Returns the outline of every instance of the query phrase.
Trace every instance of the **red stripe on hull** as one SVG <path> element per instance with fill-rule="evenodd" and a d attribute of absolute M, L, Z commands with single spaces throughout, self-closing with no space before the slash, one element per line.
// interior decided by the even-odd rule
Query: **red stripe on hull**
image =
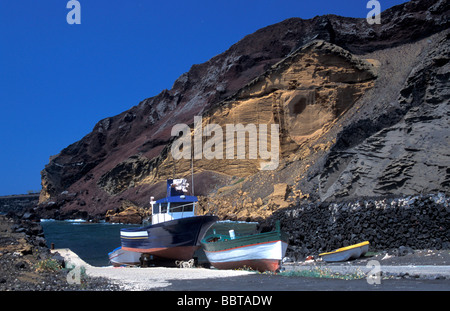
<path fill-rule="evenodd" d="M 213 262 L 211 263 L 215 268 L 220 269 L 235 269 L 248 267 L 254 270 L 257 270 L 261 272 L 267 271 L 276 272 L 280 267 L 280 260 L 272 259 L 256 259 L 254 260 L 246 260 L 230 262 Z"/>
<path fill-rule="evenodd" d="M 192 259 L 194 254 L 196 250 L 200 248 L 200 246 L 179 246 L 181 247 L 160 248 L 140 249 L 136 248 L 132 248 L 122 247 L 123 250 L 142 253 L 149 254 L 162 258 L 178 260 L 188 260 Z"/>

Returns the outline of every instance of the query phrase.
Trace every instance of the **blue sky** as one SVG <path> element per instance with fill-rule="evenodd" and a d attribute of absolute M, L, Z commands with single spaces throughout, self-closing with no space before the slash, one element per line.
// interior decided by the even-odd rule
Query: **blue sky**
<path fill-rule="evenodd" d="M 50 156 L 58 153 L 64 148 L 89 133 L 99 120 L 122 112 L 137 104 L 142 100 L 156 95 L 165 88 L 170 89 L 174 81 L 194 64 L 202 63 L 227 49 L 246 35 L 264 27 L 291 17 L 308 19 L 318 15 L 331 14 L 354 17 L 367 17 L 366 0 L 345 0 L 285 1 L 281 0 L 175 1 L 131 0 L 123 1 L 79 0 L 81 7 L 81 25 L 70 25 L 65 21 L 70 9 L 66 8 L 67 0 L 0 0 L 0 169 L 0 195 L 25 193 L 29 190 L 40 190 L 40 172 L 48 162 Z M 382 10 L 404 2 L 400 0 L 380 0 Z"/>

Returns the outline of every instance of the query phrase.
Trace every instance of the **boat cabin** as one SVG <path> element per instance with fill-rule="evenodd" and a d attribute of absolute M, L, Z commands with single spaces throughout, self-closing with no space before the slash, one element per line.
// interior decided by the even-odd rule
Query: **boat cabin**
<path fill-rule="evenodd" d="M 188 185 L 185 179 L 176 179 L 174 180 L 167 180 L 167 197 L 156 201 L 154 201 L 152 196 L 150 202 L 152 210 L 152 225 L 167 221 L 183 218 L 195 216 L 195 205 L 198 200 L 196 196 L 189 196 L 184 194 Z"/>

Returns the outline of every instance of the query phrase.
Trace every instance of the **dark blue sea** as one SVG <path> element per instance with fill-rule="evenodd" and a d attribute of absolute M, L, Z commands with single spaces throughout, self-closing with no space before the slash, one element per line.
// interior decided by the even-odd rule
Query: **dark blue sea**
<path fill-rule="evenodd" d="M 120 231 L 122 228 L 135 227 L 139 225 L 114 224 L 108 223 L 95 223 L 85 222 L 81 220 L 69 221 L 41 220 L 41 225 L 49 248 L 53 242 L 55 248 L 69 248 L 85 261 L 94 266 L 106 266 L 110 265 L 108 255 L 108 253 L 120 246 Z"/>
<path fill-rule="evenodd" d="M 143 225 L 112 224 L 110 223 L 92 223 L 81 220 L 68 220 L 64 221 L 48 220 L 41 220 L 41 225 L 43 228 L 47 245 L 50 249 L 52 242 L 55 248 L 69 248 L 88 264 L 95 266 L 110 266 L 108 253 L 120 246 L 120 230 L 123 228 L 138 227 Z M 236 230 L 236 236 L 252 234 L 256 229 L 257 223 L 232 222 L 228 221 L 221 221 L 212 226 L 206 235 L 211 234 L 214 230 L 218 233 L 223 234 L 227 234 L 230 229 Z M 199 259 L 205 257 L 201 254 L 197 254 Z"/>

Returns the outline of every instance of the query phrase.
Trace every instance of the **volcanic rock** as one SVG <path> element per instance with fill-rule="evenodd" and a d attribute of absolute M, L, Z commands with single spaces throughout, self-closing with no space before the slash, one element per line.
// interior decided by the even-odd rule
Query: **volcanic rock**
<path fill-rule="evenodd" d="M 370 26 L 365 19 L 349 18 L 332 15 L 320 16 L 307 20 L 292 18 L 256 31 L 205 63 L 195 65 L 175 81 L 172 88 L 145 100 L 121 114 L 99 121 L 90 133 L 52 157 L 42 172 L 41 210 L 68 216 L 72 210 L 85 212 L 90 215 L 104 215 L 107 210 L 119 208 L 123 199 L 134 202 L 136 206 L 148 208 L 149 196 L 159 198 L 165 195 L 165 179 L 190 176 L 192 161 L 183 159 L 174 161 L 169 150 L 176 138 L 170 135 L 174 124 L 192 125 L 195 116 L 202 116 L 203 127 L 209 124 L 279 124 L 280 162 L 276 171 L 260 171 L 262 159 L 234 159 L 194 160 L 194 174 L 195 194 L 206 198 L 203 211 L 215 211 L 227 218 L 269 217 L 278 209 L 268 203 L 275 184 L 287 184 L 289 188 L 285 205 L 297 206 L 302 201 L 317 202 L 353 199 L 365 196 L 415 195 L 419 193 L 449 193 L 450 178 L 448 142 L 449 110 L 449 4 L 442 0 L 414 0 L 382 11 L 382 24 Z"/>
<path fill-rule="evenodd" d="M 127 200 L 123 200 L 121 207 L 115 210 L 109 210 L 106 212 L 105 219 L 106 221 L 114 223 L 141 224 L 145 218 L 151 215 L 151 211 L 143 209 L 131 202 Z"/>

